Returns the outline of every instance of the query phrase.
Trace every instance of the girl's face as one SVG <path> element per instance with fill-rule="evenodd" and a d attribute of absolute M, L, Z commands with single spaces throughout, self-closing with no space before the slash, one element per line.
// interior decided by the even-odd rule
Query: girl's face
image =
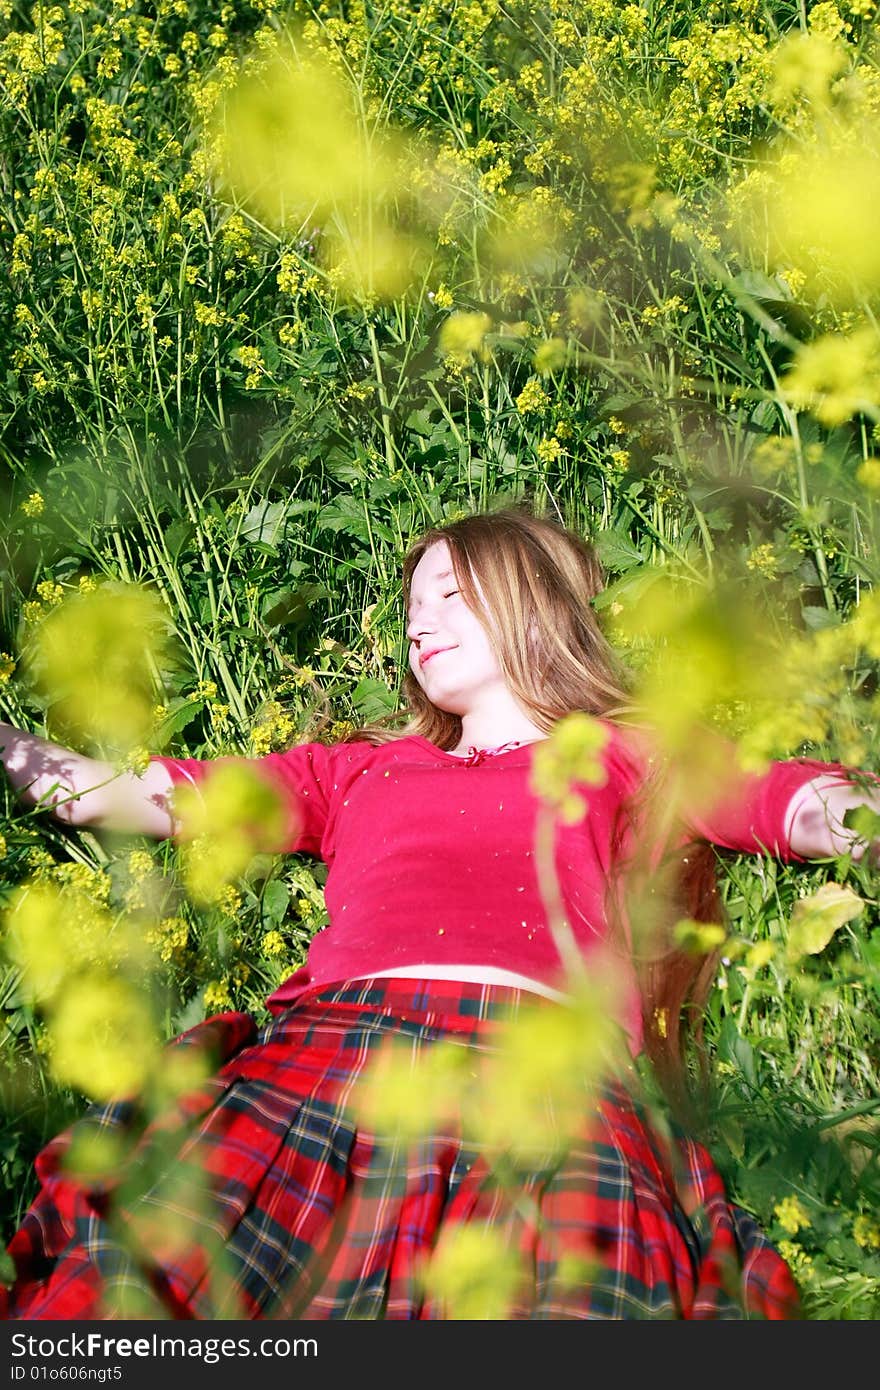
<path fill-rule="evenodd" d="M 450 549 L 444 540 L 429 546 L 413 571 L 407 620 L 410 667 L 417 682 L 433 704 L 445 712 L 463 716 L 472 712 L 495 692 L 506 689 L 506 683 L 485 627 L 466 603 L 457 586 Z"/>

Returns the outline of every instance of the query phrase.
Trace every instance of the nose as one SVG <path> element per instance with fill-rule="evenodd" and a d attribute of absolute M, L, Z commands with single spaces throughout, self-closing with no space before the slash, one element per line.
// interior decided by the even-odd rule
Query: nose
<path fill-rule="evenodd" d="M 435 632 L 436 624 L 434 616 L 431 610 L 422 603 L 416 610 L 407 623 L 406 635 L 408 640 L 414 642 L 419 642 L 425 637 Z"/>

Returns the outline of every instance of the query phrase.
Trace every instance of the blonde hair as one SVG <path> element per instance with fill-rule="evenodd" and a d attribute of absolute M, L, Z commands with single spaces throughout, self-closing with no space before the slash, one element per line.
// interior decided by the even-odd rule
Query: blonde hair
<path fill-rule="evenodd" d="M 536 726 L 548 734 L 559 718 L 578 710 L 605 717 L 621 716 L 631 709 L 627 676 L 601 629 L 591 603 L 604 586 L 603 572 L 594 548 L 586 540 L 555 522 L 537 517 L 524 507 L 508 507 L 476 514 L 428 530 L 410 547 L 403 564 L 403 596 L 407 605 L 414 570 L 428 549 L 441 541 L 449 545 L 456 581 L 469 607 L 484 620 L 509 688 Z M 351 737 L 380 742 L 418 733 L 446 750 L 461 741 L 461 719 L 433 705 L 410 672 L 402 683 L 403 714 L 409 715 L 405 727 L 394 730 L 374 723 Z"/>

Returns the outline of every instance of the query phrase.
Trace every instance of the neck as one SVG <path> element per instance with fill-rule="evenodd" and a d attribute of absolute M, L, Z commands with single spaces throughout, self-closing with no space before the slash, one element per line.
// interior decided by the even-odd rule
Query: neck
<path fill-rule="evenodd" d="M 547 735 L 518 710 L 505 718 L 476 714 L 465 715 L 462 719 L 462 733 L 459 743 L 451 752 L 466 753 L 472 748 L 494 748 L 513 743 L 529 743 L 544 739 Z"/>

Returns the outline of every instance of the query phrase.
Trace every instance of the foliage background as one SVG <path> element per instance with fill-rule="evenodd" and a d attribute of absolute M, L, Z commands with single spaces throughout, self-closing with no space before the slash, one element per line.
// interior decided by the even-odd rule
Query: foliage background
<path fill-rule="evenodd" d="M 753 760 L 803 753 L 876 769 L 879 354 L 875 313 L 879 270 L 867 253 L 863 201 L 879 189 L 870 135 L 880 119 L 876 7 L 871 3 L 0 3 L 0 235 L 8 272 L 0 283 L 5 382 L 0 386 L 4 718 L 96 752 L 32 672 L 40 626 L 67 600 L 130 582 L 160 599 L 169 641 L 155 660 L 149 752 L 258 754 L 312 736 L 334 736 L 394 708 L 402 653 L 398 567 L 409 538 L 428 523 L 524 495 L 595 540 L 610 582 L 597 607 L 633 666 L 650 673 L 669 651 L 680 665 L 674 704 L 740 738 Z M 880 1313 L 876 873 L 847 859 L 810 865 L 718 858 L 732 934 L 706 1018 L 713 1088 L 703 1128 L 734 1194 L 782 1242 L 804 1288 L 808 1316 L 870 1318 Z M 260 1012 L 265 994 L 302 960 L 311 933 L 323 923 L 322 868 L 311 861 L 258 854 L 212 903 L 181 891 L 177 849 L 65 828 L 21 808 L 4 787 L 2 889 L 6 901 L 34 880 L 61 890 L 75 917 L 86 900 L 107 910 L 107 922 L 141 925 L 160 1032 L 165 1036 L 233 1004 Z M 0 1159 L 6 1236 L 32 1196 L 35 1149 L 85 1105 L 92 1044 L 81 1067 L 59 1065 L 58 1042 L 13 955 L 1 969 L 3 1138 Z M 829 883 L 848 888 L 863 900 L 820 950 L 787 950 L 794 906 Z M 289 100 L 297 65 L 324 57 L 311 105 Z M 244 71 L 263 92 L 262 116 L 233 105 Z M 293 78 L 271 69 L 287 25 L 295 24 Z M 108 979 L 143 979 L 144 957 L 118 959 Z M 240 171 L 280 158 L 262 189 Z M 288 176 L 293 193 L 282 216 L 271 191 Z M 308 178 L 333 165 L 310 205 Z M 662 578 L 674 575 L 679 597 L 664 604 Z"/>

